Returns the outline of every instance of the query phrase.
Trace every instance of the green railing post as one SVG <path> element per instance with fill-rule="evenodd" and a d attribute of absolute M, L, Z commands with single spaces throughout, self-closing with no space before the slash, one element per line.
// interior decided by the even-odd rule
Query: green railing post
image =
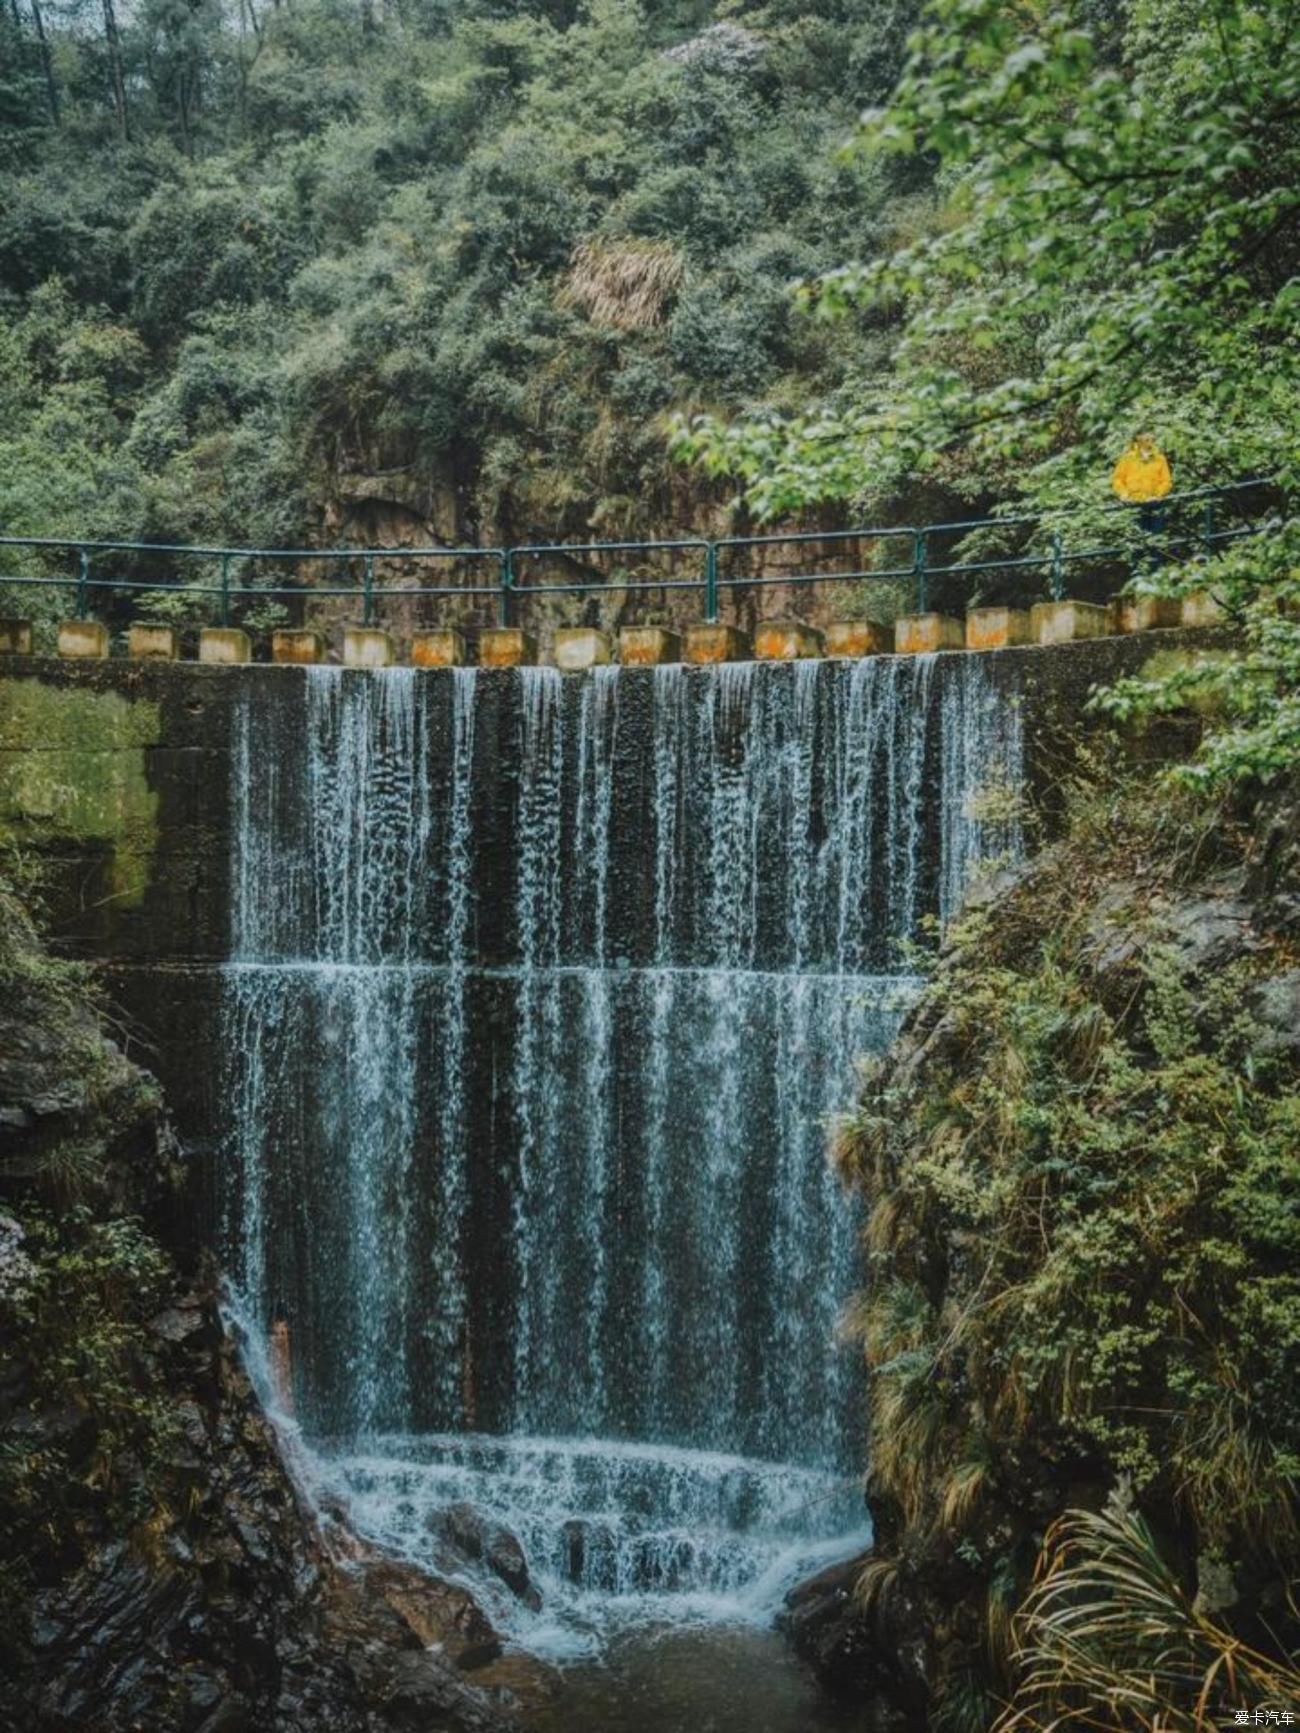
<path fill-rule="evenodd" d="M 363 564 L 363 624 L 369 626 L 373 623 L 374 607 L 374 555 L 366 554 Z"/>
<path fill-rule="evenodd" d="M 230 624 L 230 552 L 224 552 L 221 557 L 220 598 L 220 623 L 224 628 Z"/>
<path fill-rule="evenodd" d="M 1052 553 L 1050 583 L 1052 599 L 1060 602 L 1064 596 L 1063 567 L 1063 550 L 1061 533 L 1058 528 L 1052 532 Z"/>
<path fill-rule="evenodd" d="M 915 611 L 922 614 L 926 611 L 928 597 L 927 588 L 927 534 L 923 529 L 914 532 L 913 567 L 915 606 Z"/>
<path fill-rule="evenodd" d="M 718 616 L 718 550 L 715 542 L 709 540 L 706 551 L 705 592 L 705 618 L 708 623 L 716 623 Z"/>
<path fill-rule="evenodd" d="M 79 572 L 76 605 L 78 619 L 88 618 L 90 564 L 88 551 L 82 547 L 79 551 Z"/>
<path fill-rule="evenodd" d="M 1205 501 L 1203 521 L 1203 533 L 1206 553 L 1208 557 L 1212 552 L 1215 530 L 1215 497 L 1211 493 Z"/>
<path fill-rule="evenodd" d="M 498 600 L 498 625 L 507 626 L 511 623 L 511 593 L 513 586 L 513 563 L 512 550 L 506 548 L 501 555 L 501 570 Z"/>

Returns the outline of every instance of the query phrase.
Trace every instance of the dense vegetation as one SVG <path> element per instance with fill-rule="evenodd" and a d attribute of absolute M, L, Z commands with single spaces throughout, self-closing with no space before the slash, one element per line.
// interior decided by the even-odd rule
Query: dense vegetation
<path fill-rule="evenodd" d="M 826 324 L 892 318 L 898 340 L 871 379 L 854 378 L 811 414 L 680 420 L 678 454 L 743 482 L 755 509 L 779 515 L 842 499 L 875 513 L 922 478 L 1108 541 L 1109 464 L 1136 430 L 1149 428 L 1171 454 L 1181 487 L 1266 478 L 1272 489 L 1265 531 L 1237 544 L 1166 546 L 1137 587 L 1175 595 L 1209 588 L 1241 633 L 1226 653 L 1168 664 L 1097 698 L 1120 721 L 1195 704 L 1207 722 L 1196 758 L 1152 787 L 1096 768 L 1073 793 L 1069 834 L 1003 903 L 972 915 L 899 1049 L 874 1073 L 839 1148 L 846 1172 L 872 1204 L 861 1328 L 873 1379 L 870 1463 L 880 1547 L 860 1586 L 885 1652 L 923 1654 L 916 1694 L 940 1726 L 1201 1728 L 1296 1696 L 1299 1435 L 1285 1415 L 1300 1366 L 1300 1290 L 1296 1285 L 1297 1126 L 1294 807 L 1285 792 L 1300 760 L 1300 634 L 1294 494 L 1300 402 L 1300 57 L 1296 8 L 1218 0 L 1041 10 L 986 0 L 934 0 L 891 101 L 863 124 L 864 156 L 937 163 L 933 205 L 915 242 L 849 263 L 804 288 L 803 304 Z M 966 543 L 986 558 L 1027 545 L 1021 529 Z M 1263 867 L 1279 825 L 1293 843 Z"/>
<path fill-rule="evenodd" d="M 677 451 L 713 472 L 741 477 L 757 510 L 780 514 L 846 498 L 873 512 L 924 477 L 1042 524 L 967 538 L 964 551 L 985 558 L 1043 543 L 1053 527 L 1085 546 L 1115 541 L 1110 465 L 1137 430 L 1152 431 L 1172 457 L 1177 488 L 1268 480 L 1268 534 L 1204 549 L 1187 515 L 1170 517 L 1162 556 L 1133 558 L 1140 587 L 1177 595 L 1210 587 L 1245 631 L 1244 660 L 1185 672 L 1174 684 L 1130 684 L 1111 701 L 1126 714 L 1214 693 L 1231 718 L 1211 743 L 1200 771 L 1210 782 L 1281 773 L 1300 758 L 1300 621 L 1295 614 L 1298 535 L 1292 515 L 1300 417 L 1300 30 L 1294 6 L 1238 0 L 1131 0 L 1113 7 L 1018 8 L 1001 0 L 933 0 L 891 101 L 864 121 L 857 147 L 867 160 L 938 163 L 928 221 L 911 245 L 866 254 L 806 285 L 801 298 L 822 323 L 893 317 L 898 331 L 885 368 L 847 385 L 811 415 L 679 421 Z"/>
<path fill-rule="evenodd" d="M 862 1590 L 882 1628 L 920 1597 L 938 1725 L 982 1729 L 1007 1701 L 1009 1727 L 1203 1728 L 1296 1693 L 1300 1670 L 1283 1658 L 1300 1636 L 1300 1433 L 1292 1397 L 1300 1372 L 1300 973 L 1295 968 L 1296 808 L 1239 805 L 1208 809 L 1199 793 L 1151 801 L 1147 778 L 1094 766 L 1072 789 L 1069 834 L 961 923 L 945 963 L 897 1051 L 875 1066 L 837 1150 L 846 1174 L 871 1200 L 860 1328 L 873 1372 L 870 1465 L 881 1543 Z"/>
<path fill-rule="evenodd" d="M 15 882 L 5 871 L 0 874 L 0 988 L 6 1009 L 0 1021 L 0 1096 L 5 1108 L 0 1156 L 0 1533 L 6 1564 L 0 1598 L 0 1677 L 6 1677 L 22 1630 L 18 1613 L 54 1567 L 67 1568 L 109 1519 L 121 1530 L 149 1521 L 156 1503 L 150 1474 L 174 1434 L 174 1419 L 152 1357 L 147 1323 L 176 1289 L 176 1270 L 134 1212 L 156 1201 L 168 1177 L 171 1147 L 159 1128 L 157 1088 L 103 1039 L 97 1020 L 98 997 L 83 966 L 51 958 L 40 947 Z M 30 874 L 17 874 L 30 893 Z"/>
<path fill-rule="evenodd" d="M 826 330 L 798 316 L 787 285 L 850 254 L 928 172 L 836 157 L 863 100 L 883 100 L 899 68 L 912 0 L 841 0 L 816 10 L 781 0 L 716 9 L 700 1 L 303 0 L 83 9 L 72 0 L 18 0 L 0 16 L 0 526 L 10 534 L 72 534 L 283 545 L 349 536 L 459 540 L 660 533 L 700 507 L 667 450 L 662 414 L 671 408 L 728 410 L 772 398 L 793 408 L 868 366 L 881 341 L 870 326 Z"/>

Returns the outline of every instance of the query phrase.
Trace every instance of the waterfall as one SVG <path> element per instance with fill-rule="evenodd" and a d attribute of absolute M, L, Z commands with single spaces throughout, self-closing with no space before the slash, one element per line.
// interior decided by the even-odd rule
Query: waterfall
<path fill-rule="evenodd" d="M 1018 707 L 977 656 L 626 670 L 304 672 L 300 698 L 250 684 L 235 721 L 232 947 L 224 989 L 231 1119 L 222 1178 L 228 1265 L 256 1328 L 286 1317 L 294 1340 L 296 1408 L 332 1483 L 371 1531 L 418 1557 L 429 1555 L 429 1513 L 466 1497 L 517 1531 L 554 1620 L 592 1624 L 612 1616 L 727 1616 L 767 1606 L 789 1574 L 860 1524 L 861 1374 L 837 1339 L 838 1310 L 855 1283 L 855 1222 L 823 1159 L 826 1120 L 851 1100 L 856 1058 L 887 1043 L 914 986 L 915 947 L 954 910 L 977 862 L 1021 846 L 1013 807 L 986 791 L 1015 790 L 1022 772 Z"/>

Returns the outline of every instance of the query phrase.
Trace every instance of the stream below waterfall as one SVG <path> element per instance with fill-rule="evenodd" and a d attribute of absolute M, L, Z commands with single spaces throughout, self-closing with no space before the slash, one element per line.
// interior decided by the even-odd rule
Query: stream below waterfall
<path fill-rule="evenodd" d="M 706 1628 L 674 1626 L 624 1634 L 612 1639 L 600 1661 L 578 1663 L 566 1668 L 561 1693 L 533 1724 L 537 1733 L 868 1733 L 862 1705 L 836 1703 L 820 1690 L 811 1675 L 796 1662 L 783 1638 L 771 1628 L 719 1624 Z"/>
<path fill-rule="evenodd" d="M 857 1355 L 840 1340 L 840 1314 L 855 1285 L 855 1220 L 824 1159 L 827 1122 L 851 1103 L 858 1058 L 884 1046 L 918 985 L 916 947 L 953 910 L 976 863 L 1020 847 L 1011 807 L 975 797 L 1022 777 L 1018 706 L 975 656 L 641 670 L 304 672 L 300 706 L 248 689 L 237 723 L 231 960 L 223 975 L 230 1120 L 220 1175 L 221 1236 L 243 1319 L 256 1338 L 283 1319 L 293 1344 L 293 1401 L 321 1497 L 340 1501 L 361 1533 L 437 1570 L 449 1511 L 468 1508 L 523 1547 L 528 1598 L 484 1568 L 471 1574 L 490 1617 L 513 1642 L 566 1666 L 566 1727 L 632 1733 L 787 1733 L 840 1726 L 770 1629 L 790 1585 L 867 1542 L 860 1459 L 865 1395 Z"/>

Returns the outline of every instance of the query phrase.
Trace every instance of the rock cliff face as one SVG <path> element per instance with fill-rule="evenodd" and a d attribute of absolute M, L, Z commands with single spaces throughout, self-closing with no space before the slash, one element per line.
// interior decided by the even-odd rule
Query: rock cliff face
<path fill-rule="evenodd" d="M 1125 772 L 1107 772 L 1073 789 L 1067 833 L 1022 871 L 989 881 L 947 949 L 934 983 L 872 1073 L 836 1155 L 868 1203 L 867 1286 L 857 1310 L 873 1384 L 868 1495 L 876 1534 L 872 1552 L 797 1588 L 784 1616 L 792 1641 L 831 1685 L 874 1700 L 880 1727 L 991 1726 L 1009 1700 L 1035 1729 L 1052 1721 L 1022 1697 L 1038 1638 L 1018 1617 L 1052 1525 L 1067 1509 L 1097 1512 L 1118 1484 L 1143 1518 L 1183 1605 L 1268 1655 L 1283 1655 L 1300 1640 L 1288 1587 L 1300 1574 L 1294 1463 L 1300 1428 L 1286 1392 L 1300 1376 L 1300 1176 L 1296 1116 L 1300 1093 L 1300 805 L 1293 792 L 1214 809 Z M 1230 1667 L 1205 1684 L 1213 1714 L 1234 1718 Z"/>
<path fill-rule="evenodd" d="M 174 1216 L 183 1160 L 154 1085 L 106 1036 L 80 971 L 48 960 L 14 896 L 0 890 L 0 1538 L 7 1566 L 0 1604 L 0 1720 L 6 1726 L 48 1733 L 374 1733 L 403 1727 L 493 1733 L 512 1724 L 500 1700 L 466 1679 L 500 1653 L 494 1631 L 465 1591 L 369 1553 L 333 1522 L 327 1535 L 303 1504 L 218 1313 L 212 1268 L 180 1269 L 159 1243 Z"/>

